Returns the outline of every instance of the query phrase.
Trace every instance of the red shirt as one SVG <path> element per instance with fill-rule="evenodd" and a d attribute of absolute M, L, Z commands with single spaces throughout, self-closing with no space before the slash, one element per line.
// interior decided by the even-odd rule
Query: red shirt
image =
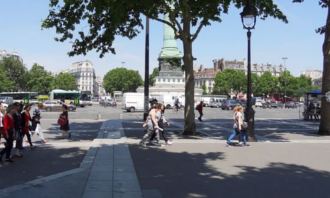
<path fill-rule="evenodd" d="M 29 133 L 30 128 L 29 127 L 29 122 L 31 121 L 31 117 L 29 112 L 24 112 L 24 115 L 22 119 L 24 119 L 24 124 L 23 131 L 25 134 Z"/>
<path fill-rule="evenodd" d="M 8 133 L 14 131 L 11 129 L 14 129 L 14 121 L 13 117 L 9 114 L 6 114 L 4 117 L 3 126 L 4 124 L 3 132 L 4 136 L 8 136 L 10 134 Z"/>

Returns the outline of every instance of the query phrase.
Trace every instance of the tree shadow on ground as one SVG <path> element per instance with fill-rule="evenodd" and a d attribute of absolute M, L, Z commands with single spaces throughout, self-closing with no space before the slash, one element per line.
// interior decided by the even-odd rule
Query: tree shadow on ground
<path fill-rule="evenodd" d="M 171 152 L 161 149 L 144 149 L 135 145 L 131 145 L 130 150 L 143 193 L 156 192 L 163 198 L 213 197 L 216 198 L 220 197 L 233 198 L 242 197 L 265 198 L 277 198 L 282 197 L 293 198 L 297 197 L 302 198 L 309 198 L 313 197 L 324 198 L 330 197 L 330 193 L 328 189 L 330 178 L 330 172 L 315 170 L 308 167 L 294 164 L 278 163 L 270 163 L 266 166 L 262 168 L 258 168 L 250 166 L 243 166 L 231 167 L 240 170 L 235 174 L 228 174 L 210 165 L 209 162 L 216 160 L 218 165 L 224 162 L 224 154 L 220 152 L 202 153 L 190 153 L 186 152 L 176 153 Z"/>
<path fill-rule="evenodd" d="M 296 119 L 285 119 L 281 120 L 275 119 L 268 119 L 266 120 L 255 120 L 255 134 L 263 139 L 267 139 L 275 141 L 289 141 L 289 138 L 285 137 L 285 135 L 296 135 L 306 137 L 321 137 L 317 132 L 318 122 L 306 122 L 302 120 Z M 220 139 L 224 140 L 227 139 L 232 130 L 233 124 L 233 119 L 208 119 L 207 121 L 201 122 L 196 121 L 197 131 L 202 134 L 206 134 L 210 138 Z M 175 123 L 182 123 L 182 128 L 184 123 L 183 119 L 169 119 Z"/>
<path fill-rule="evenodd" d="M 38 178 L 47 176 L 79 167 L 81 162 L 86 154 L 87 150 L 76 147 L 66 148 L 60 148 L 54 147 L 50 145 L 43 145 L 32 150 L 27 148 L 24 152 L 24 158 L 13 158 L 14 162 L 13 164 L 5 163 L 0 163 L 0 189 L 15 185 L 21 184 Z M 14 149 L 12 153 L 14 155 Z"/>
<path fill-rule="evenodd" d="M 73 137 L 69 140 L 71 141 L 78 142 L 76 141 L 92 140 L 96 138 L 100 128 L 103 122 L 101 121 L 97 121 L 99 122 L 88 122 L 84 123 L 80 122 L 71 122 L 70 125 L 70 129 L 72 136 Z M 48 130 L 44 131 L 44 134 L 48 134 L 49 135 L 48 140 L 56 140 L 63 139 L 61 132 L 59 128 L 58 124 L 52 124 L 50 128 Z"/>

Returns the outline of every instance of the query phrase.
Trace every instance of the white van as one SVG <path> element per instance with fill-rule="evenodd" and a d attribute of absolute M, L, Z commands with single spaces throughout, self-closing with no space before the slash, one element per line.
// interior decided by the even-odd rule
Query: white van
<path fill-rule="evenodd" d="M 144 109 L 144 93 L 126 92 L 128 93 L 124 93 L 123 98 L 124 109 L 128 112 L 141 111 L 145 110 Z"/>

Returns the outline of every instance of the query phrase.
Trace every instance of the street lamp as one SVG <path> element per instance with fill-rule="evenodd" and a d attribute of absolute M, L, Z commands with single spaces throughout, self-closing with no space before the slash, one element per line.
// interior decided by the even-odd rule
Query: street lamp
<path fill-rule="evenodd" d="M 287 87 L 286 89 L 287 85 L 287 80 L 285 74 L 286 76 L 286 62 L 288 58 L 286 57 L 282 57 L 282 59 L 284 63 L 284 108 L 286 108 L 286 101 L 287 95 L 286 97 L 287 93 L 286 93 L 287 91 Z"/>
<path fill-rule="evenodd" d="M 251 1 L 247 1 L 247 3 L 244 8 L 240 15 L 241 15 L 241 18 L 244 29 L 247 29 L 248 51 L 248 55 L 247 76 L 247 100 L 245 114 L 245 119 L 248 123 L 248 128 L 247 130 L 248 134 L 252 141 L 256 141 L 256 138 L 254 134 L 254 111 L 252 108 L 252 99 L 251 97 L 252 93 L 252 89 L 251 68 L 251 29 L 254 29 L 256 24 L 256 17 L 258 12 L 256 7 L 249 2 Z"/>
<path fill-rule="evenodd" d="M 143 117 L 145 121 L 148 115 L 149 105 L 149 17 L 146 17 L 146 29 L 145 46 L 145 73 L 144 90 L 144 112 Z"/>

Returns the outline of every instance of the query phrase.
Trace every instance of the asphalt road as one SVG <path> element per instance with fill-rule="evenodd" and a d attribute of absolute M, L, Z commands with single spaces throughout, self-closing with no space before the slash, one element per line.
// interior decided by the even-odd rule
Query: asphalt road
<path fill-rule="evenodd" d="M 60 112 L 42 112 L 42 126 L 45 131 L 45 135 L 48 140 L 48 144 L 40 144 L 39 138 L 34 136 L 33 141 L 38 147 L 34 150 L 26 149 L 23 158 L 19 159 L 15 158 L 15 164 L 0 164 L 0 189 L 14 185 L 21 184 L 34 179 L 73 169 L 78 167 L 86 152 L 90 145 L 91 141 L 95 138 L 103 120 L 114 119 L 123 119 L 123 124 L 126 136 L 136 139 L 140 139 L 144 132 L 142 125 L 142 112 L 129 113 L 125 112 L 120 108 L 102 107 L 95 105 L 95 106 L 83 108 L 78 108 L 76 112 L 69 112 L 72 134 L 72 138 L 70 141 L 60 138 L 60 134 L 56 122 Z M 305 122 L 299 119 L 299 109 L 257 109 L 256 114 L 256 133 L 262 138 L 266 138 L 281 141 L 294 138 L 302 139 L 307 138 L 318 138 L 315 134 L 318 124 L 317 122 Z M 198 131 L 206 136 L 221 139 L 225 139 L 230 131 L 232 124 L 232 112 L 209 108 L 205 108 L 204 113 L 205 113 L 204 122 L 199 122 L 196 120 Z M 183 111 L 176 112 L 170 109 L 165 112 L 171 123 L 170 127 L 167 130 L 173 138 L 178 138 L 183 128 Z M 1 149 L 4 146 L 0 145 Z"/>
<path fill-rule="evenodd" d="M 95 105 L 95 106 L 83 108 L 78 108 L 76 112 L 70 112 L 69 114 L 70 126 L 72 134 L 71 140 L 63 139 L 59 130 L 59 127 L 56 122 L 60 112 L 41 112 L 41 124 L 44 131 L 44 134 L 49 143 L 45 144 L 41 144 L 40 140 L 35 134 L 32 139 L 37 148 L 30 150 L 27 142 L 24 142 L 25 149 L 23 158 L 14 158 L 15 163 L 11 164 L 5 163 L 0 164 L 0 189 L 14 185 L 22 184 L 28 181 L 73 169 L 78 167 L 90 145 L 91 141 L 96 137 L 103 120 L 97 120 L 97 118 L 106 119 L 118 119 L 121 111 L 120 109 L 116 109 L 109 107 L 106 108 Z M 1 143 L 0 148 L 4 148 Z M 14 149 L 12 153 L 16 153 Z M 99 113 L 102 116 L 98 116 Z"/>

